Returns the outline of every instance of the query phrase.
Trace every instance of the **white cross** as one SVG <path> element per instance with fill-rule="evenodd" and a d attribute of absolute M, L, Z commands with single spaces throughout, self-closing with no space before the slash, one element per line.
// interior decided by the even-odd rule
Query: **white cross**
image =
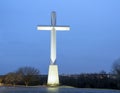
<path fill-rule="evenodd" d="M 56 23 L 56 13 L 54 10 L 51 14 L 51 25 L 47 26 L 43 25 L 38 26 L 37 29 L 38 30 L 51 30 L 51 55 L 50 56 L 51 60 L 51 64 L 54 65 L 56 60 L 56 30 L 62 31 L 65 30 L 70 30 L 70 27 L 68 26 L 57 26 Z"/>

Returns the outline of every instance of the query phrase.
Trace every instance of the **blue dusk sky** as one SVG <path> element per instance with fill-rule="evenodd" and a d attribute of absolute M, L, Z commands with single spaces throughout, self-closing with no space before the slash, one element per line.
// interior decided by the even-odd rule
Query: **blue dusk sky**
<path fill-rule="evenodd" d="M 0 0 L 0 74 L 5 74 L 17 70 L 19 67 L 28 66 L 34 67 L 40 70 L 41 74 L 48 74 L 48 67 L 50 63 L 50 31 L 37 31 L 37 25 L 51 25 L 51 12 L 56 10 L 57 16 L 57 25 L 69 25 L 72 29 L 69 31 L 57 31 L 57 63 L 59 67 L 59 73 L 69 74 L 84 73 L 97 73 L 103 70 L 110 73 L 112 66 L 113 62 L 120 57 L 120 0 Z"/>

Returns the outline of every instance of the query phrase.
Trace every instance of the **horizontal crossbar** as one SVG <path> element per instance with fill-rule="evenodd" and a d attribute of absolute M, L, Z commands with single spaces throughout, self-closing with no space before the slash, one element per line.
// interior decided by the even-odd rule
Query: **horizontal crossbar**
<path fill-rule="evenodd" d="M 39 26 L 38 25 L 37 30 L 52 30 L 53 29 L 61 31 L 66 30 L 70 30 L 70 27 L 68 26 Z"/>

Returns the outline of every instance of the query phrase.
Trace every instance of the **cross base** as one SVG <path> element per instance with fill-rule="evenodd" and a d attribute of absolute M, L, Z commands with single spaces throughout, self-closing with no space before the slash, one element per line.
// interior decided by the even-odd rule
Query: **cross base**
<path fill-rule="evenodd" d="M 48 79 L 47 84 L 49 86 L 58 86 L 59 84 L 59 79 L 58 70 L 58 66 L 56 65 L 49 65 Z"/>

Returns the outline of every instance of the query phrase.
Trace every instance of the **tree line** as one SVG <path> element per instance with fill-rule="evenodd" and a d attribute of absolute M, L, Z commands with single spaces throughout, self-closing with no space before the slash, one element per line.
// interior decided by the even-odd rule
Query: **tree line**
<path fill-rule="evenodd" d="M 97 88 L 112 89 L 120 89 L 120 87 L 118 85 L 120 82 L 117 82 L 117 79 L 115 75 L 109 74 L 95 73 L 91 73 L 91 74 L 89 73 L 87 74 L 78 74 L 80 75 L 76 74 L 78 75 L 63 76 L 60 77 L 61 85 L 65 85 L 72 86 L 80 88 Z"/>
<path fill-rule="evenodd" d="M 69 75 L 61 75 L 59 76 L 60 80 L 60 85 L 64 85 L 76 87 L 81 88 L 103 88 L 116 89 L 120 89 L 120 59 L 118 60 L 116 60 L 113 65 L 111 73 L 109 73 L 109 74 L 104 71 L 102 71 L 99 73 L 88 73 Z M 0 77 L 0 84 L 3 83 L 5 85 L 13 85 L 11 86 L 20 85 L 30 86 L 39 85 L 47 85 L 47 75 L 41 75 L 39 70 L 33 67 L 22 67 L 17 70 L 18 71 L 8 73 L 8 74 L 1 76 Z"/>
<path fill-rule="evenodd" d="M 3 76 L 2 75 L 0 81 L 5 85 L 14 85 L 15 87 L 16 83 L 18 85 L 26 85 L 27 86 L 32 84 L 30 83 L 33 83 L 38 82 L 40 78 L 39 75 L 40 74 L 39 70 L 33 67 L 22 67 L 20 68 L 16 71 L 15 72 L 11 72 Z"/>

